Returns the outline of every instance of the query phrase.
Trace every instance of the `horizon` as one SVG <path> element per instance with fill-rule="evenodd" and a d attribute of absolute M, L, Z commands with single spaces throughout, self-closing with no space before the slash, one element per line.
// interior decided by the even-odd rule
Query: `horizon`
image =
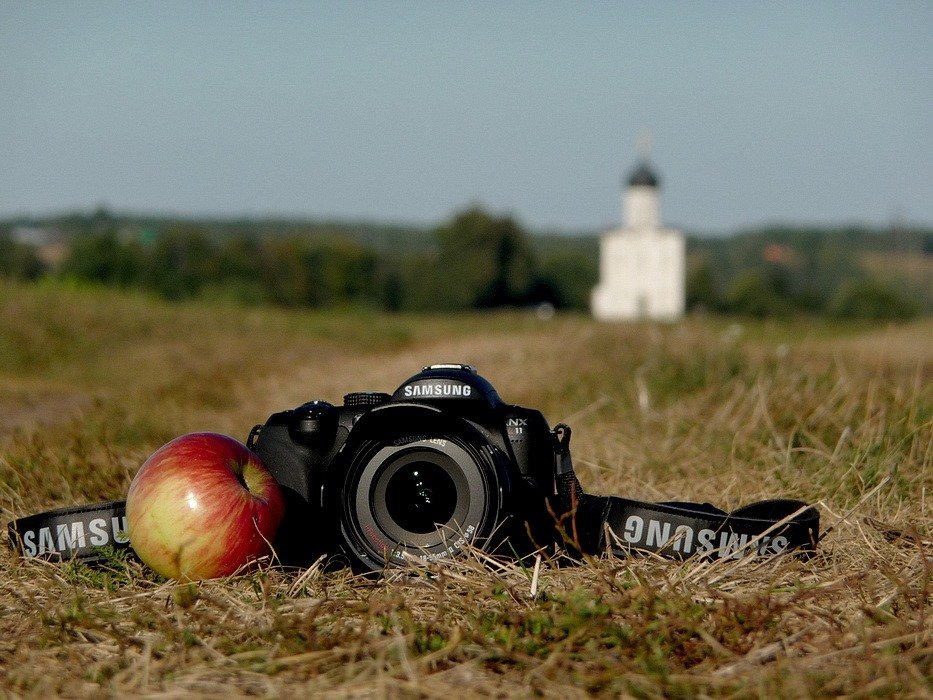
<path fill-rule="evenodd" d="M 151 220 L 206 225 L 214 224 L 229 225 L 241 223 L 251 225 L 271 223 L 317 226 L 392 228 L 429 235 L 433 230 L 442 226 L 473 204 L 452 212 L 448 217 L 437 221 L 424 223 L 358 218 L 320 218 L 309 215 L 290 216 L 277 213 L 261 214 L 230 214 L 122 211 L 99 206 L 86 209 L 73 209 L 36 215 L 26 214 L 0 216 L 0 224 L 25 226 L 74 217 L 92 220 L 102 209 L 108 218 L 128 220 Z M 899 221 L 877 225 L 855 221 L 818 223 L 778 221 L 766 221 L 727 231 L 701 231 L 665 224 L 681 231 L 686 237 L 696 239 L 723 239 L 748 235 L 759 235 L 776 229 L 793 232 L 812 231 L 822 234 L 831 234 L 855 231 L 876 235 L 885 235 L 896 230 L 925 235 L 933 235 L 933 224 L 928 225 Z M 596 230 L 545 229 L 530 227 L 520 220 L 515 221 L 530 236 L 573 238 L 599 237 L 617 227 L 618 223 Z M 492 216 L 511 216 L 510 212 L 495 212 L 479 207 Z"/>

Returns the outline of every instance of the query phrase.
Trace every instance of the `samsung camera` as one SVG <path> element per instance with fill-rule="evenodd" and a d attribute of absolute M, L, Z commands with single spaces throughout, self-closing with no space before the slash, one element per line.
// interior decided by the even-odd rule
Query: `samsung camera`
<path fill-rule="evenodd" d="M 304 564 L 322 554 L 342 554 L 355 569 L 379 571 L 387 565 L 434 561 L 458 555 L 467 545 L 521 555 L 556 538 L 553 497 L 556 493 L 557 437 L 539 411 L 503 402 L 492 385 L 467 364 L 430 365 L 403 383 L 394 393 L 356 392 L 345 395 L 342 407 L 318 400 L 273 415 L 250 434 L 249 445 L 262 459 L 285 492 L 288 512 L 275 550 L 284 563 Z"/>

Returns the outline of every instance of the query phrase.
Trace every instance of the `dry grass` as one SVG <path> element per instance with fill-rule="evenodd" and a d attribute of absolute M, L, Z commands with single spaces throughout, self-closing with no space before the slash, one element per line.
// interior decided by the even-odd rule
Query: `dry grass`
<path fill-rule="evenodd" d="M 413 571 L 394 580 L 372 581 L 314 567 L 300 574 L 267 570 L 234 579 L 182 586 L 161 582 L 138 563 L 115 558 L 108 570 L 20 561 L 5 549 L 0 556 L 0 696 L 349 695 L 434 696 L 510 695 L 761 696 L 927 696 L 932 693 L 933 453 L 933 325 L 928 321 L 900 327 L 841 327 L 809 322 L 737 325 L 698 318 L 672 327 L 598 325 L 577 316 L 543 322 L 517 313 L 456 319 L 303 314 L 200 305 L 173 307 L 104 291 L 0 287 L 0 503 L 4 520 L 46 507 L 120 497 L 145 456 L 171 436 L 202 428 L 240 436 L 272 411 L 315 397 L 339 402 L 344 391 L 392 388 L 429 361 L 466 361 L 477 364 L 508 401 L 541 408 L 552 422 L 571 422 L 580 480 L 592 491 L 652 499 L 705 499 L 727 508 L 768 496 L 790 495 L 821 503 L 826 537 L 815 559 L 701 565 L 644 559 L 594 561 L 569 569 L 544 561 L 537 572 L 475 554 L 430 572 Z"/>

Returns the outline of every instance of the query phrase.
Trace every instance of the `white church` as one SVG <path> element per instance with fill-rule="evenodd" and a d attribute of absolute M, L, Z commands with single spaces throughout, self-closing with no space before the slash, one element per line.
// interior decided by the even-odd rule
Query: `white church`
<path fill-rule="evenodd" d="M 685 311 L 685 240 L 680 230 L 661 227 L 659 179 L 646 160 L 642 160 L 629 177 L 622 195 L 622 227 L 604 233 L 600 243 L 599 282 L 593 291 L 591 300 L 593 316 L 601 320 L 651 320 L 672 321 L 681 318 Z"/>

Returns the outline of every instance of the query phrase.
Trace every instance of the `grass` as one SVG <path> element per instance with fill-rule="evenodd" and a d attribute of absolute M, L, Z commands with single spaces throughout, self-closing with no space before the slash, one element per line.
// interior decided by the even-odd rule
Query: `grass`
<path fill-rule="evenodd" d="M 595 560 L 574 568 L 543 562 L 537 574 L 512 562 L 492 561 L 477 552 L 429 572 L 373 582 L 315 566 L 298 574 L 271 570 L 195 585 L 167 583 L 134 561 L 115 554 L 104 569 L 21 561 L 5 548 L 0 555 L 0 696 L 371 695 L 411 696 L 496 695 L 683 697 L 924 696 L 933 693 L 933 636 L 930 621 L 933 572 L 933 395 L 933 322 L 898 326 L 847 326 L 806 319 L 777 323 L 693 318 L 675 326 L 601 325 L 573 315 L 543 322 L 520 312 L 459 317 L 381 316 L 356 312 L 300 313 L 202 303 L 173 306 L 130 294 L 53 286 L 0 286 L 0 501 L 3 521 L 48 507 L 121 497 L 144 457 L 173 436 L 194 430 L 216 430 L 242 438 L 271 412 L 316 397 L 338 402 L 351 390 L 390 390 L 427 362 L 466 361 L 477 365 L 508 401 L 542 409 L 552 424 L 567 420 L 574 428 L 574 454 L 581 480 L 589 490 L 652 500 L 693 498 L 728 507 L 782 494 L 820 503 L 827 535 L 814 559 L 700 565 L 651 559 Z"/>

